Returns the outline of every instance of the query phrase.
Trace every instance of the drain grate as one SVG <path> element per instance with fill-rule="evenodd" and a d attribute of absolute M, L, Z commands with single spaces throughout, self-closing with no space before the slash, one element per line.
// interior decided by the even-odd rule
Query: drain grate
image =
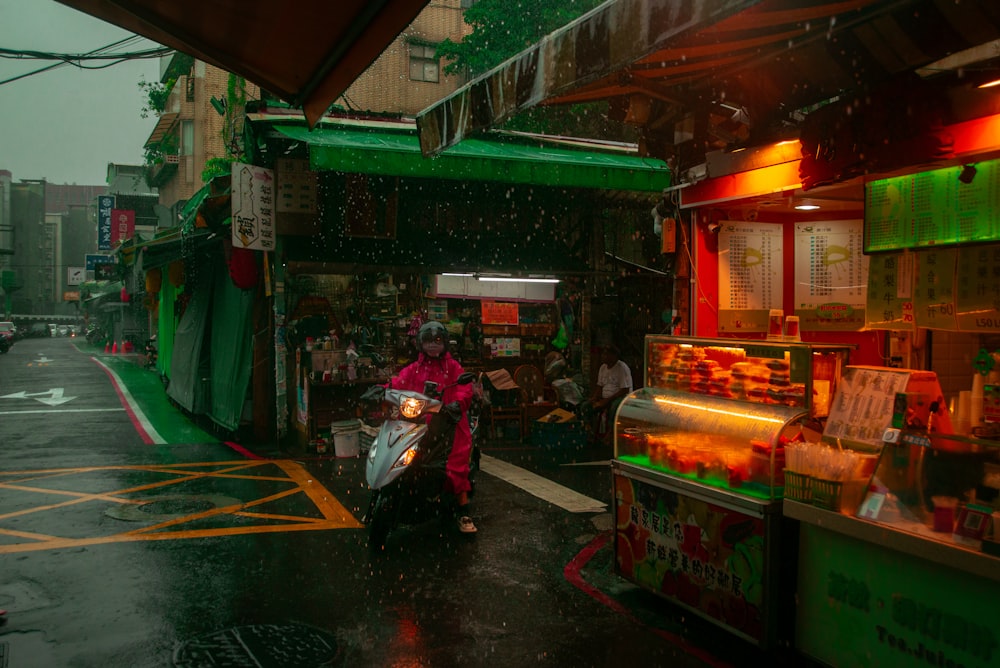
<path fill-rule="evenodd" d="M 174 652 L 173 665 L 178 668 L 319 668 L 330 665 L 338 656 L 338 648 L 335 637 L 328 632 L 301 624 L 284 624 L 247 625 L 207 634 L 185 643 Z"/>

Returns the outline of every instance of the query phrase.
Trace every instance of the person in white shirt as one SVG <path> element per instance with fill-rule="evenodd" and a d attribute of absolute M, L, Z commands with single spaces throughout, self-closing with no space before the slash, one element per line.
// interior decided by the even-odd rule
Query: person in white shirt
<path fill-rule="evenodd" d="M 612 425 L 608 424 L 609 416 L 613 417 L 614 411 L 621 399 L 633 391 L 633 385 L 632 374 L 627 364 L 619 359 L 620 352 L 616 346 L 608 345 L 603 350 L 602 359 L 603 363 L 599 370 L 596 385 L 590 399 L 594 418 L 594 433 L 600 436 L 606 437 L 610 435 Z"/>

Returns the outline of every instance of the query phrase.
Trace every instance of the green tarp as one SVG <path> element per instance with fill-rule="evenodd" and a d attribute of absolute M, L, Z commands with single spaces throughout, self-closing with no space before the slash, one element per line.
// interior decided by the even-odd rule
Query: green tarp
<path fill-rule="evenodd" d="M 373 131 L 324 127 L 311 131 L 302 126 L 278 125 L 274 129 L 290 138 L 310 145 L 310 164 L 312 169 L 406 177 L 488 181 L 558 187 L 657 192 L 670 185 L 670 172 L 665 162 L 658 159 L 571 149 L 516 141 L 493 141 L 467 139 L 433 159 L 422 157 L 417 132 Z"/>
<path fill-rule="evenodd" d="M 206 263 L 202 268 L 191 298 L 175 332 L 168 393 L 181 407 L 196 415 L 205 415 L 230 432 L 238 428 L 250 380 L 252 361 L 252 314 L 255 291 L 235 288 L 223 263 Z"/>

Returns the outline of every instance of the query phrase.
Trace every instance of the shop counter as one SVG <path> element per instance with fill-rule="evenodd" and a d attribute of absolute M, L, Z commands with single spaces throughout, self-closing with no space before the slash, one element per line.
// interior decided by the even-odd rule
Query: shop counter
<path fill-rule="evenodd" d="M 859 505 L 839 512 L 785 499 L 784 515 L 799 522 L 798 578 L 795 646 L 803 653 L 826 664 L 849 668 L 855 666 L 1000 666 L 1000 545 L 1000 513 L 996 512 L 1000 443 L 903 427 L 886 429 L 878 464 Z"/>

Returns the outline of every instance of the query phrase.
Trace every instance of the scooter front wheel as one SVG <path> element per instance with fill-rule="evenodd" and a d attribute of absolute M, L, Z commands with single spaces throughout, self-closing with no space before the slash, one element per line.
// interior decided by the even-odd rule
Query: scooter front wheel
<path fill-rule="evenodd" d="M 397 495 L 390 491 L 378 490 L 373 493 L 367 520 L 369 531 L 369 547 L 375 549 L 381 549 L 386 543 L 388 535 L 395 524 L 395 519 L 397 508 Z"/>

